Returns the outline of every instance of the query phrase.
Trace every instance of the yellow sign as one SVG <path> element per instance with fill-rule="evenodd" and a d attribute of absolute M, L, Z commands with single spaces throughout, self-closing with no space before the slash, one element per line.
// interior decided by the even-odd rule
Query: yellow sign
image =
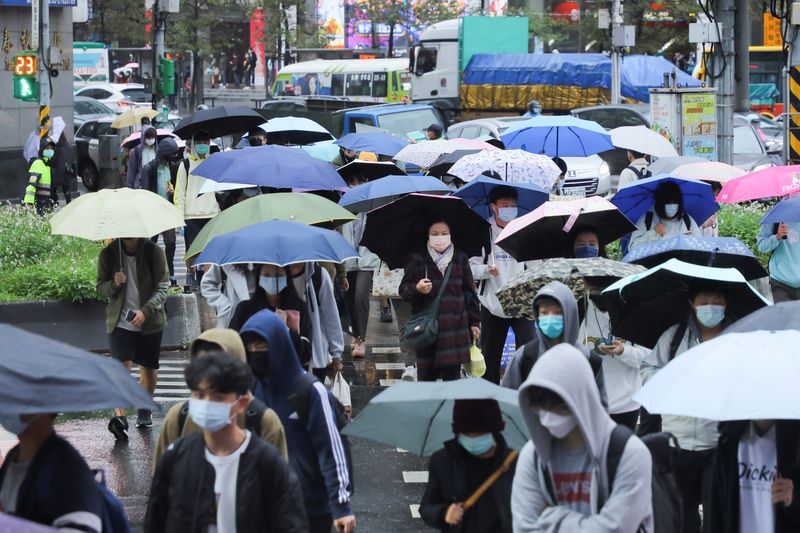
<path fill-rule="evenodd" d="M 781 33 L 781 21 L 766 11 L 763 15 L 763 46 L 783 46 L 783 41 Z"/>

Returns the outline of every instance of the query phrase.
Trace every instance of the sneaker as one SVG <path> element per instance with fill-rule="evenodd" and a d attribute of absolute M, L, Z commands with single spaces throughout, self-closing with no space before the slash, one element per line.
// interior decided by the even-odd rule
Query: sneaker
<path fill-rule="evenodd" d="M 109 431 L 114 435 L 117 440 L 128 440 L 128 432 L 129 426 L 126 417 L 122 416 L 115 416 L 110 419 L 108 426 Z"/>
<path fill-rule="evenodd" d="M 366 353 L 365 343 L 361 340 L 357 340 L 353 348 L 352 353 L 353 358 L 364 358 Z"/>
<path fill-rule="evenodd" d="M 391 323 L 393 320 L 393 318 L 391 306 L 381 308 L 380 314 L 380 322 L 385 323 Z"/>
<path fill-rule="evenodd" d="M 143 409 L 139 409 L 136 422 L 136 428 L 152 428 L 153 424 L 151 411 Z"/>
<path fill-rule="evenodd" d="M 170 287 L 178 287 L 178 285 L 177 278 L 173 276 L 171 277 L 170 278 Z"/>
<path fill-rule="evenodd" d="M 402 381 L 417 381 L 417 374 L 415 366 L 407 366 L 401 378 Z"/>

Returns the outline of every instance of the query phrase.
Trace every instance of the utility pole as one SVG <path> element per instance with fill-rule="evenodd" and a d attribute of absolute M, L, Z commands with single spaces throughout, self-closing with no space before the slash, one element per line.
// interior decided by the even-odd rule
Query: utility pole
<path fill-rule="evenodd" d="M 165 28 L 167 15 L 165 9 L 163 13 L 159 4 L 159 0 L 155 0 L 153 16 L 155 32 L 154 46 L 155 60 L 153 64 L 154 76 L 154 86 L 160 88 L 162 85 L 161 81 L 160 63 L 161 59 L 164 55 L 165 49 Z M 159 110 L 159 103 L 156 96 L 157 92 L 154 90 L 153 110 Z"/>
<path fill-rule="evenodd" d="M 733 164 L 733 122 L 736 60 L 735 21 L 735 0 L 717 0 L 717 6 L 714 13 L 715 21 L 721 25 L 721 58 L 722 65 L 715 65 L 723 70 L 719 81 L 717 101 L 718 154 L 720 162 Z M 749 46 L 749 42 L 740 44 L 745 47 Z"/>
<path fill-rule="evenodd" d="M 621 78 L 620 47 L 618 37 L 623 28 L 622 8 L 620 0 L 613 0 L 611 8 L 612 40 L 612 44 L 611 65 L 612 69 L 611 76 L 611 104 L 618 105 L 621 101 Z"/>
<path fill-rule="evenodd" d="M 793 0 L 789 10 L 786 15 L 788 19 L 781 22 L 790 26 L 786 30 L 787 39 L 793 39 L 788 42 L 789 50 L 787 70 L 788 88 L 784 95 L 785 107 L 789 114 L 788 119 L 783 122 L 787 127 L 785 143 L 787 154 L 787 164 L 793 165 L 800 164 L 800 32 L 798 28 L 800 20 L 794 19 L 790 14 L 796 12 L 800 15 L 800 0 Z"/>
<path fill-rule="evenodd" d="M 39 108 L 40 112 L 39 119 L 39 125 L 40 139 L 47 135 L 50 129 L 50 106 L 51 102 L 50 79 L 50 53 L 49 10 L 49 0 L 33 0 L 31 4 L 32 8 L 32 36 L 35 36 L 33 46 L 39 50 Z"/>
<path fill-rule="evenodd" d="M 739 43 L 739 47 L 735 51 L 736 55 L 735 66 L 735 96 L 734 111 L 744 113 L 748 112 L 750 108 L 749 97 L 749 74 L 750 70 L 749 57 L 749 46 L 751 42 L 751 33 L 748 0 L 736 0 L 736 13 L 734 42 Z"/>

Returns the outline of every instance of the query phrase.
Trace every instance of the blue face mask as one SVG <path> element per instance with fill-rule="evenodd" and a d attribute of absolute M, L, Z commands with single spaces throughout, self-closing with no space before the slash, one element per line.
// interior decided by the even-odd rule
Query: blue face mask
<path fill-rule="evenodd" d="M 713 328 L 719 325 L 725 317 L 726 306 L 720 305 L 700 305 L 695 308 L 695 313 L 698 321 L 704 326 L 708 328 Z"/>
<path fill-rule="evenodd" d="M 494 436 L 490 433 L 474 437 L 463 434 L 458 434 L 458 441 L 463 448 L 469 453 L 476 456 L 482 455 L 490 450 L 495 445 Z"/>
<path fill-rule="evenodd" d="M 8 431 L 18 436 L 22 434 L 36 418 L 34 418 L 26 422 L 21 420 L 19 415 L 10 415 L 2 414 L 0 417 L 0 425 Z"/>
<path fill-rule="evenodd" d="M 591 245 L 583 245 L 574 247 L 574 258 L 593 258 L 599 256 L 599 248 L 595 246 Z"/>
<path fill-rule="evenodd" d="M 43 150 L 42 154 L 44 158 L 49 159 L 54 157 L 54 150 L 50 149 L 47 149 Z"/>
<path fill-rule="evenodd" d="M 287 287 L 287 280 L 285 276 L 274 277 L 268 276 L 260 276 L 259 284 L 268 294 L 275 295 L 279 294 L 284 289 Z"/>
<path fill-rule="evenodd" d="M 546 337 L 550 339 L 557 339 L 564 333 L 564 318 L 560 315 L 548 315 L 539 317 L 537 321 L 539 328 Z"/>
<path fill-rule="evenodd" d="M 210 145 L 208 144 L 196 144 L 194 147 L 195 151 L 198 156 L 203 156 L 208 154 L 210 150 Z"/>
<path fill-rule="evenodd" d="M 679 204 L 665 204 L 664 207 L 664 212 L 667 218 L 674 218 L 677 214 L 679 210 Z"/>
<path fill-rule="evenodd" d="M 498 216 L 501 220 L 505 222 L 509 222 L 517 218 L 518 214 L 518 207 L 499 207 L 498 210 Z"/>

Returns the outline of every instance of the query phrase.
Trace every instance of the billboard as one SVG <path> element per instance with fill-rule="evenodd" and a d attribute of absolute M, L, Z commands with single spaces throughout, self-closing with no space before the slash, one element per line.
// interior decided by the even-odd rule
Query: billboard
<path fill-rule="evenodd" d="M 333 48 L 341 48 L 345 47 L 345 9 L 343 0 L 317 0 L 317 7 L 318 18 L 321 30 L 324 36 L 328 42 L 326 47 Z"/>

